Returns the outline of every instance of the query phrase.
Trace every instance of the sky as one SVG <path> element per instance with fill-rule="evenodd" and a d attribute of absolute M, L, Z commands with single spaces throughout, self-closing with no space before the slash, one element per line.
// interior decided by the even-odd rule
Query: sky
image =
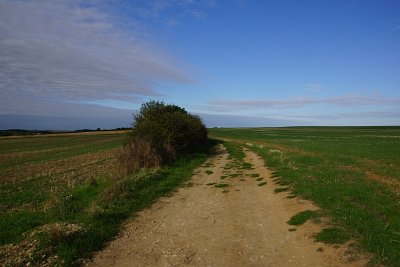
<path fill-rule="evenodd" d="M 208 127 L 262 127 L 316 125 L 400 125 L 400 1 L 394 0 L 143 0 L 0 0 L 0 129 L 12 128 L 62 130 L 128 127 L 132 121 L 132 115 L 145 101 L 156 100 L 180 106 L 201 117 Z"/>

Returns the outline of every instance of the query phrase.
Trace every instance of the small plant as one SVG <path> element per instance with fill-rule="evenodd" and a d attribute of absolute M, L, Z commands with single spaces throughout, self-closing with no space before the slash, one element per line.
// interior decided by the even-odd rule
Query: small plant
<path fill-rule="evenodd" d="M 209 175 L 213 174 L 213 171 L 209 170 L 206 170 L 205 173 Z"/>
<path fill-rule="evenodd" d="M 244 164 L 243 162 L 240 168 L 243 169 L 249 170 L 253 169 L 253 167 L 251 163 L 244 162 Z"/>
<path fill-rule="evenodd" d="M 260 177 L 261 178 L 258 178 L 254 181 L 262 181 L 264 179 Z"/>
<path fill-rule="evenodd" d="M 201 166 L 206 168 L 208 167 L 212 167 L 215 166 L 211 163 L 204 163 L 206 164 L 203 165 Z"/>
<path fill-rule="evenodd" d="M 317 214 L 315 211 L 307 210 L 305 211 L 300 212 L 293 216 L 291 218 L 287 223 L 290 225 L 294 225 L 296 226 L 304 224 L 306 221 L 317 216 Z"/>
<path fill-rule="evenodd" d="M 277 178 L 281 176 L 277 173 L 275 172 L 274 172 L 271 174 L 271 178 Z"/>
<path fill-rule="evenodd" d="M 187 187 L 192 187 L 195 185 L 191 182 L 189 182 L 184 185 Z"/>
<path fill-rule="evenodd" d="M 283 186 L 289 185 L 291 183 L 286 179 L 280 178 L 282 179 L 280 179 L 277 181 L 276 181 L 278 185 Z"/>
<path fill-rule="evenodd" d="M 248 176 L 254 178 L 256 178 L 260 176 L 260 174 L 256 173 L 251 173 L 253 174 L 249 174 Z"/>
<path fill-rule="evenodd" d="M 215 185 L 217 183 L 208 183 L 205 185 L 212 186 L 210 185 Z"/>
<path fill-rule="evenodd" d="M 267 182 L 261 182 L 263 183 L 259 183 L 258 186 L 263 186 L 267 184 Z"/>
<path fill-rule="evenodd" d="M 290 189 L 287 187 L 279 187 L 281 188 L 277 188 L 273 191 L 276 193 L 285 192 L 283 191 L 287 191 Z"/>
<path fill-rule="evenodd" d="M 229 186 L 229 185 L 225 183 L 222 183 L 218 184 L 213 185 L 217 188 L 224 188 Z"/>
<path fill-rule="evenodd" d="M 319 233 L 315 235 L 315 240 L 319 242 L 322 242 L 328 244 L 342 244 L 349 240 L 350 238 L 349 234 L 344 231 L 344 230 L 337 228 L 332 227 L 334 228 L 325 228 Z"/>

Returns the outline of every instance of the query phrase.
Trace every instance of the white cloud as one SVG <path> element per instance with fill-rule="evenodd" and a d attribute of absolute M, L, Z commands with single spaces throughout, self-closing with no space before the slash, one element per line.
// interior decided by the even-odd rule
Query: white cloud
<path fill-rule="evenodd" d="M 218 108 L 224 108 L 232 110 L 234 109 L 238 110 L 247 109 L 286 109 L 301 108 L 307 106 L 321 104 L 343 107 L 372 106 L 393 106 L 400 107 L 400 98 L 391 98 L 379 96 L 369 96 L 347 95 L 346 95 L 332 97 L 322 98 L 302 97 L 283 99 L 259 99 L 237 100 L 213 100 L 208 102 L 209 108 L 215 110 Z"/>
<path fill-rule="evenodd" d="M 310 115 L 294 114 L 280 114 L 280 117 L 289 117 L 295 119 L 319 120 L 335 120 L 350 119 L 348 118 L 355 119 L 363 118 L 376 119 L 382 118 L 391 119 L 398 119 L 400 116 L 400 110 L 391 109 L 389 110 L 367 111 L 349 112 L 334 112 L 330 114 L 314 114 Z"/>
<path fill-rule="evenodd" d="M 160 82 L 189 83 L 191 79 L 179 66 L 177 61 L 144 38 L 146 34 L 137 22 L 118 20 L 113 8 L 103 1 L 65 0 L 23 0 L 0 0 L 0 114 L 21 114 L 30 112 L 22 103 L 31 102 L 40 105 L 43 110 L 50 108 L 55 101 L 89 101 L 114 99 L 119 100 L 133 101 L 138 97 L 159 95 L 153 86 Z"/>
<path fill-rule="evenodd" d="M 207 126 L 208 127 L 271 127 L 290 126 L 297 125 L 295 126 L 306 125 L 310 125 L 313 123 L 301 120 L 285 119 L 277 119 L 266 116 L 246 116 L 230 115 L 208 114 L 199 114 Z"/>

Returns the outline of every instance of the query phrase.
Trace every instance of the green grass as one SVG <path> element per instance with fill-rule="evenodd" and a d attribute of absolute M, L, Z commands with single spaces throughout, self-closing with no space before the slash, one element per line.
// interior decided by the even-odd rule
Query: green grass
<path fill-rule="evenodd" d="M 201 166 L 204 167 L 209 168 L 207 167 L 211 167 L 215 166 L 211 163 L 206 163 Z"/>
<path fill-rule="evenodd" d="M 292 225 L 296 226 L 304 224 L 306 221 L 317 216 L 317 214 L 315 211 L 307 210 L 305 211 L 299 212 L 299 213 L 291 217 L 291 218 L 287 223 L 290 225 Z"/>
<path fill-rule="evenodd" d="M 290 184 L 292 183 L 287 179 L 286 179 L 279 177 L 280 178 L 275 178 L 274 181 L 277 184 L 281 186 L 291 185 Z"/>
<path fill-rule="evenodd" d="M 245 155 L 243 151 L 243 147 L 237 144 L 238 143 L 224 141 L 223 144 L 226 148 L 230 156 L 235 159 L 241 162 L 243 162 Z"/>
<path fill-rule="evenodd" d="M 71 236 L 55 235 L 51 233 L 41 233 L 33 235 L 41 242 L 35 253 L 35 258 L 26 260 L 38 265 L 50 255 L 58 255 L 66 267 L 75 264 L 77 259 L 89 257 L 93 251 L 101 249 L 104 244 L 115 236 L 124 220 L 154 202 L 157 198 L 167 195 L 190 178 L 196 168 L 202 165 L 209 155 L 209 146 L 203 152 L 185 155 L 173 163 L 156 171 L 145 171 L 124 177 L 119 176 L 114 172 L 116 151 L 121 145 L 125 137 L 122 133 L 113 135 L 81 136 L 54 136 L 36 139 L 32 137 L 8 139 L 0 139 L 0 148 L 3 152 L 0 162 L 10 162 L 9 157 L 15 157 L 18 162 L 25 158 L 30 163 L 22 163 L 20 168 L 13 164 L 3 164 L 8 171 L 13 172 L 13 179 L 3 178 L 0 189 L 0 245 L 17 244 L 28 237 L 31 232 L 40 227 L 58 222 L 65 224 L 80 224 L 84 230 Z M 24 165 L 30 168 L 32 172 L 25 172 Z M 60 154 L 59 148 L 69 152 Z M 73 148 L 68 147 L 69 142 Z"/>
<path fill-rule="evenodd" d="M 342 244 L 349 240 L 350 236 L 347 232 L 342 229 L 336 228 L 324 228 L 321 232 L 315 235 L 315 240 L 319 242 L 322 242 L 328 244 Z"/>
<path fill-rule="evenodd" d="M 242 162 L 240 169 L 250 170 L 254 169 L 251 163 L 245 162 L 243 164 Z"/>
<path fill-rule="evenodd" d="M 213 171 L 209 170 L 206 170 L 205 173 L 209 175 L 213 174 Z"/>
<path fill-rule="evenodd" d="M 333 224 L 346 233 L 353 239 L 358 240 L 358 245 L 365 250 L 375 255 L 375 260 L 389 266 L 397 266 L 400 261 L 400 159 L 400 127 L 291 127 L 287 128 L 229 129 L 210 129 L 210 133 L 215 137 L 227 138 L 245 147 L 247 142 L 254 145 L 246 147 L 261 155 L 274 171 L 272 175 L 281 186 L 289 186 L 294 195 L 311 200 L 321 208 L 324 214 L 331 218 Z"/>
<path fill-rule="evenodd" d="M 273 191 L 276 193 L 284 192 L 289 190 L 289 188 L 287 187 L 281 187 L 277 188 Z"/>
<path fill-rule="evenodd" d="M 213 185 L 217 188 L 224 188 L 229 186 L 229 185 L 225 183 L 222 183 L 218 184 Z"/>
<path fill-rule="evenodd" d="M 263 183 L 259 183 L 258 186 L 263 186 L 267 184 L 267 182 L 261 182 Z"/>

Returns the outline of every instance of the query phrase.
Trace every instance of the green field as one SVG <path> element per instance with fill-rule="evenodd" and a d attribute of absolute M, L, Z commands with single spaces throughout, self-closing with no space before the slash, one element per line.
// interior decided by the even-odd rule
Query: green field
<path fill-rule="evenodd" d="M 155 170 L 122 177 L 118 169 L 117 154 L 125 138 L 125 132 L 88 133 L 40 136 L 0 137 L 0 265 L 23 265 L 27 263 L 48 263 L 81 264 L 80 258 L 89 258 L 91 252 L 99 249 L 118 232 L 121 223 L 128 217 L 147 206 L 160 196 L 165 195 L 191 177 L 193 170 L 204 162 L 209 152 L 185 156 L 172 165 Z M 349 239 L 356 240 L 361 249 L 374 254 L 374 262 L 397 267 L 400 261 L 400 127 L 294 127 L 290 128 L 210 129 L 210 135 L 227 141 L 225 145 L 233 157 L 240 161 L 244 156 L 241 146 L 245 146 L 262 156 L 266 161 L 266 165 L 274 170 L 274 181 L 280 185 L 275 193 L 291 191 L 291 197 L 296 196 L 311 200 L 322 209 L 316 213 L 305 212 L 292 218 L 289 225 L 300 225 L 309 218 L 330 220 L 325 230 L 316 236 L 316 240 L 332 243 L 344 242 Z"/>
<path fill-rule="evenodd" d="M 286 128 L 274 128 L 210 129 L 210 134 L 214 137 L 236 142 L 256 152 L 265 159 L 266 165 L 273 169 L 277 182 L 283 186 L 289 187 L 293 194 L 314 201 L 321 209 L 321 216 L 329 218 L 331 224 L 327 230 L 317 236 L 317 240 L 333 240 L 337 236 L 348 236 L 352 239 L 364 250 L 373 254 L 375 262 L 379 262 L 392 266 L 399 266 L 400 262 L 400 127 L 290 127 Z"/>
<path fill-rule="evenodd" d="M 96 132 L 90 133 L 38 136 L 10 137 L 0 137 L 0 265 L 21 266 L 30 262 L 34 264 L 59 264 L 68 266 L 80 263 L 80 259 L 90 257 L 91 252 L 99 249 L 118 232 L 121 222 L 137 211 L 149 205 L 158 197 L 166 194 L 191 177 L 194 169 L 203 163 L 207 157 L 208 149 L 201 153 L 184 156 L 171 165 L 155 170 L 139 172 L 129 176 L 122 176 L 117 161 L 118 151 L 126 137 L 124 132 Z"/>

